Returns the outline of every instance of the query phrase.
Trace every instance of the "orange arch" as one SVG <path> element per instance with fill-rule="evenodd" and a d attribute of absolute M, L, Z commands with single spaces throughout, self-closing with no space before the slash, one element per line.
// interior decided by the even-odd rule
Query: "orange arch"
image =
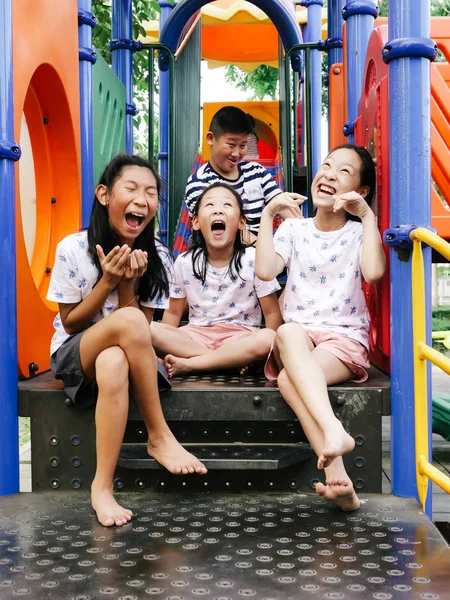
<path fill-rule="evenodd" d="M 79 88 L 78 35 L 77 2 L 61 2 L 57 0 L 15 0 L 13 8 L 14 104 L 15 141 L 20 141 L 21 114 L 25 113 L 32 147 L 36 182 L 36 235 L 31 265 L 28 261 L 25 244 L 20 206 L 19 161 L 16 165 L 16 226 L 19 377 L 28 377 L 30 362 L 39 365 L 39 371 L 49 369 L 49 347 L 57 305 L 45 300 L 57 242 L 81 226 L 81 193 Z"/>

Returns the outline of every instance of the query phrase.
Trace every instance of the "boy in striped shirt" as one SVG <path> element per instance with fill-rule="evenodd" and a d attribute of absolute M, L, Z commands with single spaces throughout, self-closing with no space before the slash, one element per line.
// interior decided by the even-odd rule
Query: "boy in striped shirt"
<path fill-rule="evenodd" d="M 282 193 L 269 171 L 255 161 L 241 162 L 247 151 L 248 136 L 252 131 L 252 125 L 246 113 L 234 106 L 224 106 L 216 113 L 211 121 L 210 128 L 206 135 L 206 140 L 210 147 L 210 160 L 189 177 L 185 193 L 185 202 L 191 214 L 194 205 L 204 189 L 217 182 L 223 182 L 233 187 L 243 199 L 247 228 L 252 235 L 246 242 L 253 241 L 258 232 L 261 215 L 266 204 L 273 198 Z M 300 198 L 297 194 L 289 193 L 289 197 Z"/>

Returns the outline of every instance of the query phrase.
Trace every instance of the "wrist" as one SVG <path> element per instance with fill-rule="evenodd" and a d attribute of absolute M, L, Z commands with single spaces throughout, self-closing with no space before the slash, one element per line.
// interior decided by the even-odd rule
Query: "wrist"
<path fill-rule="evenodd" d="M 361 214 L 360 218 L 363 223 L 372 221 L 375 222 L 376 220 L 375 214 L 373 212 L 370 208 L 371 207 L 367 207 L 366 211 L 362 216 Z"/>
<path fill-rule="evenodd" d="M 117 282 L 111 281 L 109 277 L 105 275 L 103 275 L 98 284 L 100 286 L 106 291 L 108 292 L 108 294 L 112 292 L 117 285 Z"/>

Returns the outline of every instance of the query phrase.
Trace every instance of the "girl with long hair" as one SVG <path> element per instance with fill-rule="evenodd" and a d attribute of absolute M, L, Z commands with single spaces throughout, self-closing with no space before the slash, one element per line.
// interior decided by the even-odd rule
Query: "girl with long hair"
<path fill-rule="evenodd" d="M 54 321 L 55 332 L 51 344 L 51 366 L 56 378 L 63 380 L 66 393 L 75 404 L 85 406 L 97 401 L 95 414 L 97 467 L 91 490 L 92 504 L 100 523 L 106 526 L 126 524 L 132 517 L 131 511 L 119 505 L 113 497 L 113 477 L 127 421 L 130 384 L 148 432 L 147 453 L 174 474 L 206 473 L 204 465 L 177 442 L 163 416 L 158 392 L 157 361 L 152 345 L 150 324 L 155 307 L 167 306 L 171 261 L 169 252 L 154 236 L 155 216 L 159 202 L 160 180 L 149 162 L 139 156 L 117 155 L 106 167 L 97 186 L 88 230 L 67 236 L 58 245 L 47 299 L 58 302 L 59 311 Z"/>
<path fill-rule="evenodd" d="M 169 377 L 183 373 L 243 367 L 267 357 L 276 329 L 282 323 L 276 292 L 279 288 L 277 281 L 262 282 L 254 275 L 255 249 L 242 243 L 241 233 L 246 226 L 241 197 L 230 185 L 216 182 L 202 193 L 193 210 L 192 226 L 193 232 L 191 245 L 188 251 L 178 257 L 174 266 L 174 283 L 172 287 L 169 309 L 165 310 L 162 323 L 152 323 L 153 344 L 158 354 L 163 357 Z M 189 308 L 189 323 L 178 328 L 187 297 Z M 261 330 L 262 310 L 266 327 Z"/>

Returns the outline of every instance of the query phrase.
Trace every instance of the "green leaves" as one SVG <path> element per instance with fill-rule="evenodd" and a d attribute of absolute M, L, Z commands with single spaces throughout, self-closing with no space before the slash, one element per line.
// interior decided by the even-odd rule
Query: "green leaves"
<path fill-rule="evenodd" d="M 233 64 L 226 68 L 225 80 L 230 83 L 235 83 L 237 88 L 250 93 L 250 100 L 264 99 L 268 97 L 272 99 L 277 99 L 278 93 L 278 69 L 265 65 L 261 65 L 249 73 L 243 71 Z"/>

